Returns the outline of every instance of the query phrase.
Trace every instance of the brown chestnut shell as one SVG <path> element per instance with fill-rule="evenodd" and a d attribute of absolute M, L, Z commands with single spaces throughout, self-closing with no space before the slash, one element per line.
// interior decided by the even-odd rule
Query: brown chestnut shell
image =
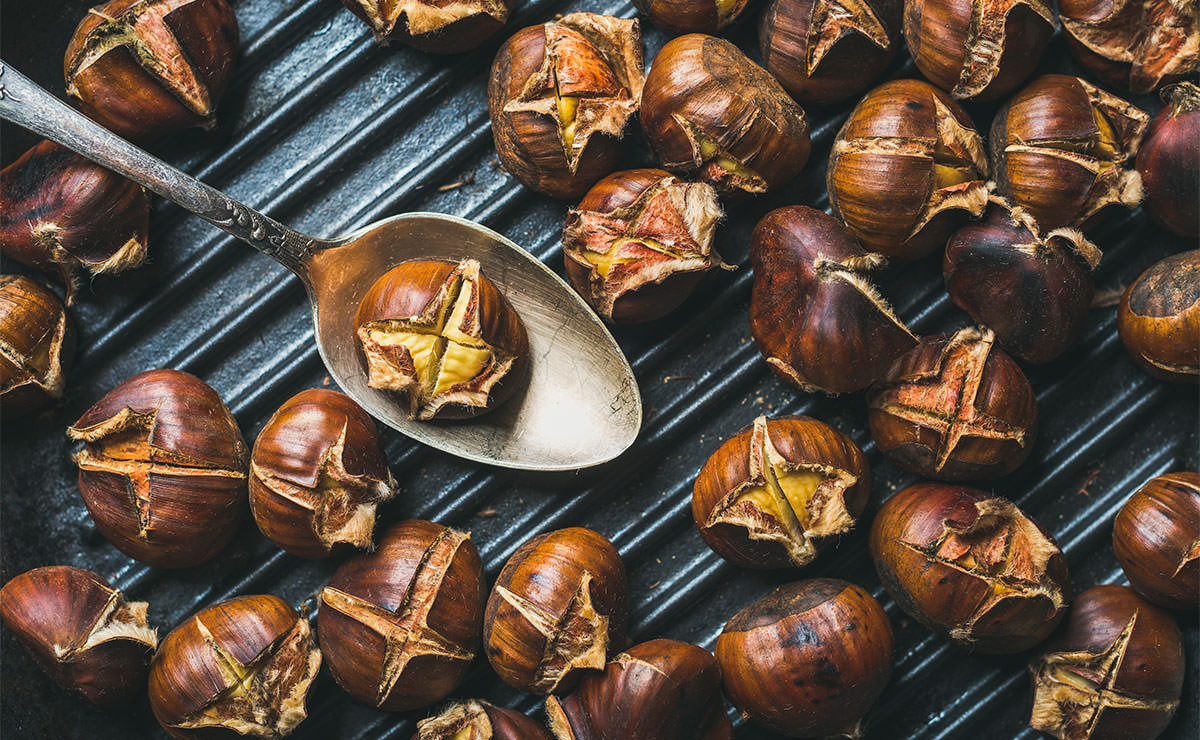
<path fill-rule="evenodd" d="M 673 34 L 704 33 L 713 33 L 735 22 L 749 4 L 749 0 L 634 0 L 634 6 L 655 25 L 665 29 Z"/>
<path fill-rule="evenodd" d="M 506 23 L 513 9 L 514 0 L 457 0 L 453 2 L 442 0 L 342 0 L 342 4 L 371 28 L 378 43 L 385 46 L 397 41 L 429 53 L 446 54 L 460 53 L 475 48 L 497 33 Z"/>
<path fill-rule="evenodd" d="M 1147 269 L 1123 292 L 1118 311 L 1118 332 L 1129 354 L 1145 369 L 1156 377 L 1173 382 L 1194 383 L 1200 381 L 1200 250 L 1194 250 L 1165 257 Z"/>
<path fill-rule="evenodd" d="M 1151 120 L 1137 154 L 1136 168 L 1142 180 L 1145 196 L 1144 207 L 1149 216 L 1158 224 L 1178 235 L 1195 240 L 1200 234 L 1200 179 L 1195 176 L 1200 167 L 1200 88 L 1189 82 L 1182 82 L 1164 91 L 1165 107 Z"/>
<path fill-rule="evenodd" d="M 8 419 L 29 414 L 62 397 L 65 386 L 65 372 L 71 362 L 74 346 L 74 332 L 62 302 L 55 294 L 31 279 L 14 275 L 0 275 L 0 412 Z"/>
<path fill-rule="evenodd" d="M 1158 476 L 1146 482 L 1129 498 L 1118 512 L 1114 520 L 1113 543 L 1114 552 L 1133 588 L 1146 599 L 1167 608 L 1195 610 L 1200 603 L 1200 474 L 1193 472 L 1178 472 Z"/>
<path fill-rule="evenodd" d="M 417 731 L 411 740 L 553 740 L 548 732 L 542 725 L 520 712 L 495 706 L 485 701 L 471 699 L 451 706 L 438 715 L 417 722 Z"/>
<path fill-rule="evenodd" d="M 1112 0 L 1108 3 L 1089 0 L 1059 0 L 1058 9 L 1068 47 L 1076 61 L 1108 86 L 1138 94 L 1146 93 L 1161 86 L 1196 74 L 1198 61 L 1196 5 L 1172 0 Z"/>

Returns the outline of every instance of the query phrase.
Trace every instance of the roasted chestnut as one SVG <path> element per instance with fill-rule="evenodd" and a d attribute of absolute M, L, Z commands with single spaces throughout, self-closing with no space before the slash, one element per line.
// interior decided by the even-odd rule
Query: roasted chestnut
<path fill-rule="evenodd" d="M 916 345 L 917 339 L 904 325 L 868 279 L 869 273 L 885 262 L 879 255 L 866 253 L 840 221 L 822 212 L 799 205 L 772 210 L 757 225 L 751 237 L 750 260 L 755 274 L 750 309 L 751 330 L 757 346 L 773 370 L 802 389 L 835 394 L 860 390 L 883 376 L 894 359 Z"/>
<path fill-rule="evenodd" d="M 1200 380 L 1200 249 L 1169 256 L 1152 265 L 1127 288 L 1122 296 L 1118 312 L 1118 332 L 1129 354 L 1152 375 L 1168 381 L 1194 383 Z"/>
<path fill-rule="evenodd" d="M 268 421 L 255 442 L 250 462 L 250 508 L 259 528 L 267 538 L 291 554 L 312 558 L 327 557 L 339 543 L 363 549 L 371 547 L 377 505 L 395 494 L 395 482 L 387 467 L 373 420 L 358 404 L 342 393 L 320 388 L 305 390 L 285 402 Z"/>
<path fill-rule="evenodd" d="M 149 682 L 150 705 L 157 720 L 170 737 L 178 739 L 243 736 L 278 739 L 289 734 L 307 717 L 306 699 L 321 662 L 321 654 L 316 646 L 307 620 L 282 599 L 272 595 L 252 595 L 229 599 L 204 609 L 177 627 L 163 640 L 151 664 Z"/>
<path fill-rule="evenodd" d="M 234 418 L 217 393 L 199 378 L 179 370 L 161 369 L 138 373 L 108 393 L 67 430 L 69 438 L 85 443 L 74 459 L 80 469 L 78 483 L 82 499 L 101 533 L 122 552 L 154 567 L 178 568 L 196 565 L 213 557 L 232 538 L 245 512 L 248 451 Z"/>
<path fill-rule="evenodd" d="M 713 235 L 723 214 L 714 189 L 706 183 L 685 183 L 662 170 L 639 169 L 616 172 L 604 178 L 590 189 L 578 206 L 568 213 L 563 236 L 565 270 L 572 287 L 603 317 L 617 323 L 638 323 L 659 319 L 675 309 L 689 296 L 705 272 L 723 264 L 713 247 Z"/>
<path fill-rule="evenodd" d="M 458 263 L 419 259 L 399 264 L 377 279 L 360 303 L 354 325 L 368 372 L 369 386 L 397 393 L 412 417 L 423 420 L 438 418 L 465 418 L 489 411 L 509 398 L 526 381 L 528 340 L 521 318 L 472 258 Z"/>
<path fill-rule="evenodd" d="M 67 305 L 72 304 L 80 271 L 90 274 L 114 273 L 141 265 L 146 257 L 148 240 L 149 200 L 143 188 L 55 143 L 42 141 L 0 172 L 0 252 L 22 263 L 39 269 L 54 277 L 66 287 Z"/>
<path fill-rule="evenodd" d="M 668 41 L 655 59 L 642 92 L 640 119 L 642 128 L 663 167 L 713 184 L 720 192 L 757 194 L 778 188 L 796 176 L 807 161 L 811 147 L 808 121 L 802 108 L 792 100 L 771 74 L 754 63 L 729 41 L 701 34 L 690 34 Z"/>
<path fill-rule="evenodd" d="M 692 512 L 697 529 L 711 548 L 723 557 L 739 565 L 754 568 L 803 567 L 814 560 L 828 540 L 852 529 L 865 508 L 870 488 L 869 466 L 864 454 L 850 438 L 819 421 L 803 416 L 769 419 L 760 415 L 750 427 L 727 441 L 710 456 L 697 477 L 692 498 Z"/>
<path fill-rule="evenodd" d="M 147 669 L 157 644 L 157 632 L 146 623 L 146 602 L 126 602 L 120 592 L 95 573 L 69 566 L 52 566 L 33 569 L 14 577 L 0 591 L 0 617 L 38 664 L 55 682 L 67 689 L 78 693 L 95 706 L 106 708 L 126 703 L 144 690 Z"/>
<path fill-rule="evenodd" d="M 571 13 L 546 23 L 518 30 L 499 50 L 492 65 L 488 91 L 489 112 L 495 145 L 502 166 L 529 188 L 555 198 L 577 198 L 601 177 L 611 172 L 622 150 L 620 142 L 629 119 L 637 112 L 645 78 L 639 21 L 590 13 Z"/>
<path fill-rule="evenodd" d="M 1101 251 L 1078 230 L 1065 227 L 1045 232 L 1029 212 L 993 195 L 983 221 L 963 226 L 948 241 L 943 263 L 943 276 L 951 299 L 978 323 L 992 330 L 1000 344 L 1010 353 L 1030 363 L 1045 363 L 1058 357 L 1077 339 L 1083 328 L 1095 289 L 1091 273 L 1101 260 Z"/>
<path fill-rule="evenodd" d="M 395 524 L 383 533 L 375 552 L 356 555 L 341 565 L 321 593 L 318 629 L 321 648 L 336 682 L 356 699 L 388 711 L 401 711 L 426 706 L 442 700 L 462 682 L 473 660 L 479 641 L 482 612 L 486 594 L 480 558 L 468 535 L 431 522 L 412 520 Z"/>
<path fill-rule="evenodd" d="M 1184 679 L 1185 659 L 1180 630 L 1169 614 L 1147 602 L 1125 586 L 1099 585 L 1081 593 L 1073 605 L 1065 630 L 1030 666 L 1034 694 L 1030 727 L 1061 740 L 1154 740 L 1166 729 L 1180 701 Z"/>
<path fill-rule="evenodd" d="M 989 139 L 993 176 L 1000 193 L 1030 212 L 1044 230 L 1074 225 L 1085 230 L 1095 225 L 1096 215 L 1108 206 L 1136 207 L 1144 197 L 1141 178 L 1133 167 L 1133 159 L 1147 126 L 1149 116 L 1131 104 L 1076 77 L 1054 74 L 1037 78 L 1001 108 L 993 121 Z"/>
<path fill-rule="evenodd" d="M 765 11 L 758 29 L 760 46 L 765 66 L 797 101 L 803 104 L 834 104 L 858 96 L 883 72 L 898 51 L 901 20 L 902 0 L 865 0 L 853 3 L 834 3 L 823 0 L 772 0 Z"/>
<path fill-rule="evenodd" d="M 634 4 L 640 13 L 650 19 L 654 24 L 663 28 L 674 34 L 700 33 L 713 33 L 736 21 L 748 4 L 748 0 L 634 0 Z"/>
<path fill-rule="evenodd" d="M 755 722 L 788 737 L 813 738 L 835 735 L 861 737 L 862 718 L 887 685 L 892 667 L 892 629 L 885 613 L 871 594 L 856 585 L 836 579 L 820 578 L 784 585 L 738 612 L 725 626 L 716 643 L 715 654 L 723 673 L 725 690 L 735 706 Z"/>
<path fill-rule="evenodd" d="M 917 259 L 943 247 L 950 234 L 970 217 L 982 215 L 987 201 L 987 162 L 983 143 L 965 111 L 945 93 L 920 80 L 904 79 L 887 82 L 867 94 L 851 113 L 833 143 L 826 179 L 831 207 L 868 250 L 904 260 Z"/>
<path fill-rule="evenodd" d="M 546 712 L 556 740 L 732 740 L 732 728 L 721 699 L 721 669 L 711 653 L 695 645 L 666 639 L 658 639 L 636 645 L 624 651 L 608 663 L 603 673 L 591 673 L 582 678 L 577 689 L 563 698 L 551 696 L 546 699 Z"/>
<path fill-rule="evenodd" d="M 65 385 L 65 371 L 73 355 L 74 334 L 63 304 L 55 294 L 31 279 L 15 275 L 0 275 L 0 412 L 8 418 L 29 414 L 62 397 Z"/>
<path fill-rule="evenodd" d="M 231 6 L 224 0 L 113 0 L 91 9 L 77 27 L 65 53 L 64 70 L 68 94 L 77 99 L 85 113 L 114 132 L 131 139 L 145 140 L 192 127 L 213 128 L 217 104 L 231 76 L 238 47 L 238 23 Z"/>
<path fill-rule="evenodd" d="M 870 534 L 870 548 L 880 579 L 900 607 L 917 621 L 962 646 L 985 653 L 1012 653 L 1028 649 L 1048 636 L 1064 615 L 1070 593 L 1066 561 L 1056 542 L 1009 500 L 974 489 L 939 483 L 919 483 L 904 489 L 885 502 L 876 516 Z"/>
<path fill-rule="evenodd" d="M 1200 474 L 1193 472 L 1181 472 L 1157 476 L 1148 481 L 1129 498 L 1117 514 L 1114 522 L 1113 543 L 1114 552 L 1133 588 L 1150 601 L 1170 608 L 1195 610 L 1200 602 Z"/>
<path fill-rule="evenodd" d="M 1144 209 L 1156 223 L 1181 236 L 1196 239 L 1200 234 L 1200 180 L 1195 176 L 1200 164 L 1200 88 L 1189 82 L 1182 82 L 1164 91 L 1163 95 L 1166 105 L 1151 121 L 1136 158 L 1136 168 L 1142 180 L 1145 193 Z"/>
<path fill-rule="evenodd" d="M 513 8 L 514 0 L 460 0 L 456 2 L 440 2 L 436 0 L 342 0 L 343 5 L 372 28 L 377 42 L 385 46 L 396 40 L 426 52 L 447 54 L 463 52 L 475 48 L 494 35 L 504 26 Z"/>
<path fill-rule="evenodd" d="M 626 581 L 624 567 L 618 552 L 605 537 L 589 529 L 575 527 L 538 535 L 517 549 L 502 568 L 487 602 L 483 626 L 484 647 L 492 667 L 503 681 L 523 691 L 542 695 L 572 691 L 587 670 L 603 670 L 610 653 L 624 646 L 626 617 Z"/>
<path fill-rule="evenodd" d="M 417 731 L 411 740 L 552 740 L 551 736 L 541 724 L 519 712 L 495 706 L 484 701 L 468 700 L 454 705 L 438 715 L 418 722 Z"/>
<path fill-rule="evenodd" d="M 1195 75 L 1197 68 L 1197 25 L 1195 5 L 1169 0 L 1116 0 L 1109 2 L 1094 0 L 1058 0 L 1058 10 L 1070 51 L 1077 62 L 1108 85 L 1139 94 L 1149 92 L 1161 85 Z"/>

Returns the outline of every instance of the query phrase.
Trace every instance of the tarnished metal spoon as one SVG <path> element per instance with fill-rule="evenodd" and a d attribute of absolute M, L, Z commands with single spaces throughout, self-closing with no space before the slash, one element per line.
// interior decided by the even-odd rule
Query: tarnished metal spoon
<path fill-rule="evenodd" d="M 73 150 L 187 209 L 281 263 L 301 279 L 310 300 L 317 349 L 335 381 L 378 420 L 421 442 L 460 457 L 499 466 L 535 470 L 571 470 L 611 461 L 633 443 L 641 424 L 641 400 L 630 366 L 605 326 L 570 287 L 528 252 L 496 232 L 466 219 L 435 213 L 410 213 L 376 222 L 344 236 L 320 239 L 297 233 L 174 168 L 99 126 L 0 61 L 0 116 Z M 527 388 L 493 411 L 466 422 L 421 422 L 413 420 L 389 395 L 369 387 L 352 326 L 358 303 L 376 278 L 395 265 L 414 258 L 459 259 L 472 256 L 517 310 L 528 331 L 531 369 Z"/>

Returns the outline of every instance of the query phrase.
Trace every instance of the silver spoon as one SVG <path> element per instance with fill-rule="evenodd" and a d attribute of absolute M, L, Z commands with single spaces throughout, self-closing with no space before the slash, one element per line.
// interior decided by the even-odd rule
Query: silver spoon
<path fill-rule="evenodd" d="M 311 304 L 317 348 L 333 379 L 375 418 L 418 441 L 463 458 L 499 466 L 533 470 L 569 470 L 593 466 L 615 458 L 632 444 L 641 426 L 641 400 L 631 368 L 610 333 L 577 294 L 552 271 L 519 246 L 490 229 L 459 217 L 433 213 L 410 213 L 376 222 L 345 236 L 322 240 L 295 232 L 141 150 L 78 113 L 0 60 L 0 117 L 27 128 L 143 185 L 245 242 L 290 269 L 303 282 Z M 352 324 L 360 299 L 375 280 L 394 265 L 415 258 L 460 259 L 473 256 L 518 312 L 528 331 L 531 370 L 527 388 L 495 410 L 467 422 L 414 422 L 388 394 L 369 387 Z"/>

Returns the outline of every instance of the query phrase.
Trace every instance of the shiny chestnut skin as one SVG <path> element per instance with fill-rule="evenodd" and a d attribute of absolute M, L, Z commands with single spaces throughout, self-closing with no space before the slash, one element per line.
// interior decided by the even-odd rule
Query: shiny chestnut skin
<path fill-rule="evenodd" d="M 662 169 L 639 169 L 616 172 L 600 180 L 568 214 L 563 236 L 565 273 L 572 286 L 601 316 L 615 323 L 641 323 L 662 318 L 684 302 L 708 270 L 724 265 L 712 245 L 717 223 L 723 216 L 716 192 L 708 183 L 684 183 Z"/>
<path fill-rule="evenodd" d="M 437 260 L 413 260 L 396 266 L 377 279 L 360 302 L 355 320 L 358 343 L 367 369 L 369 386 L 394 392 L 413 418 L 422 420 L 466 418 L 490 411 L 510 397 L 527 380 L 528 338 L 520 316 L 472 258 L 457 263 Z"/>
<path fill-rule="evenodd" d="M 1080 336 L 1094 292 L 1093 272 L 1101 260 L 1101 251 L 1078 230 L 1067 228 L 1044 231 L 1029 212 L 1012 206 L 1007 200 L 992 195 L 984 219 L 960 228 L 948 241 L 943 262 L 943 275 L 949 296 L 978 323 L 992 330 L 1001 346 L 1014 356 L 1031 363 L 1045 363 L 1058 357 Z"/>
<path fill-rule="evenodd" d="M 636 645 L 624 651 L 607 664 L 603 673 L 591 673 L 582 678 L 575 691 L 561 698 L 550 695 L 545 702 L 548 720 L 556 740 L 732 740 L 732 727 L 721 698 L 721 668 L 711 653 L 694 645 L 669 639 L 656 639 Z"/>
<path fill-rule="evenodd" d="M 126 602 L 121 593 L 95 573 L 69 566 L 52 566 L 32 569 L 13 578 L 0 589 L 0 617 L 42 669 L 59 685 L 81 695 L 96 707 L 109 708 L 129 702 L 144 690 L 146 673 L 157 644 L 157 632 L 146 623 L 146 602 Z"/>
<path fill-rule="evenodd" d="M 1165 107 L 1152 119 L 1137 154 L 1136 167 L 1142 181 L 1145 193 L 1144 209 L 1156 223 L 1180 236 L 1196 239 L 1200 234 L 1200 181 L 1195 175 L 1200 166 L 1200 88 L 1189 82 L 1182 82 L 1164 91 Z"/>
<path fill-rule="evenodd" d="M 1193 472 L 1178 472 L 1158 476 L 1146 482 L 1122 506 L 1114 519 L 1113 550 L 1133 588 L 1146 599 L 1167 608 L 1195 610 L 1200 603 L 1200 474 Z"/>
<path fill-rule="evenodd" d="M 885 263 L 879 255 L 866 253 L 840 221 L 822 212 L 803 206 L 789 206 L 769 212 L 756 226 L 751 237 L 750 260 L 755 274 L 750 309 L 751 332 L 760 351 L 775 372 L 804 390 L 835 394 L 860 390 L 883 376 L 895 358 L 915 346 L 917 341 L 870 282 L 868 273 Z"/>
<path fill-rule="evenodd" d="M 0 275 L 0 410 L 5 418 L 21 417 L 36 411 L 62 397 L 65 386 L 65 373 L 73 356 L 74 332 L 62 302 L 54 293 L 31 279 L 15 275 Z"/>
<path fill-rule="evenodd" d="M 217 393 L 199 378 L 180 370 L 160 369 L 137 373 L 104 396 L 66 431 L 70 438 L 84 443 L 74 460 L 80 469 L 78 483 L 81 496 L 98 529 L 120 551 L 155 568 L 183 568 L 210 560 L 232 537 L 245 513 L 248 452 L 235 420 Z"/>
<path fill-rule="evenodd" d="M 342 0 L 342 4 L 371 28 L 378 43 L 385 46 L 397 41 L 429 53 L 446 54 L 459 53 L 475 48 L 496 34 L 505 24 L 514 7 L 514 0 L 468 0 L 464 2 L 440 2 L 436 0 Z"/>
<path fill-rule="evenodd" d="M 226 0 L 112 0 L 89 11 L 77 27 L 64 55 L 64 72 L 68 94 L 77 99 L 85 114 L 123 137 L 144 141 L 192 127 L 213 128 L 217 104 L 231 77 L 238 48 L 238 21 Z"/>
<path fill-rule="evenodd" d="M 1180 702 L 1185 670 L 1185 657 L 1180 630 L 1170 614 L 1142 599 L 1131 588 L 1102 584 L 1082 592 L 1074 602 L 1064 630 L 1030 666 L 1034 695 L 1030 726 L 1060 740 L 1154 740 L 1165 730 Z"/>
<path fill-rule="evenodd" d="M 502 166 L 527 187 L 554 198 L 577 198 L 601 177 L 612 171 L 623 149 L 621 141 L 629 119 L 638 111 L 645 75 L 639 22 L 591 13 L 572 13 L 547 23 L 524 28 L 512 36 L 497 52 L 489 77 L 488 102 L 495 146 Z"/>
<path fill-rule="evenodd" d="M 714 652 L 723 672 L 725 692 L 736 707 L 758 724 L 788 737 L 813 738 L 835 735 L 859 736 L 863 717 L 886 687 L 892 670 L 892 629 L 886 615 L 876 600 L 861 587 L 838 579 L 821 578 L 800 581 L 779 587 L 731 617 L 718 638 Z"/>
<path fill-rule="evenodd" d="M 1165 84 L 1193 76 L 1197 72 L 1196 9 L 1193 4 L 1168 0 L 1059 0 L 1058 9 L 1069 51 L 1078 63 L 1108 86 L 1137 94 L 1147 93 Z"/>
<path fill-rule="evenodd" d="M 770 73 L 747 58 L 737 47 L 725 40 L 702 34 L 689 34 L 669 41 L 654 60 L 642 94 L 640 120 L 644 132 L 661 164 L 667 169 L 709 183 L 723 193 L 757 194 L 780 188 L 795 177 L 806 163 L 811 147 L 807 116 Z"/>
<path fill-rule="evenodd" d="M 827 186 L 832 209 L 868 250 L 902 260 L 915 260 L 942 248 L 952 232 L 973 216 L 980 216 L 986 207 L 988 167 L 983 143 L 965 111 L 944 92 L 921 80 L 903 79 L 884 83 L 867 94 L 853 110 L 834 140 L 827 173 Z"/>
<path fill-rule="evenodd" d="M 428 521 L 410 520 L 397 523 L 382 534 L 376 551 L 356 555 L 341 564 L 321 593 L 318 630 L 322 652 L 337 683 L 354 698 L 386 711 L 404 711 L 433 704 L 445 698 L 465 679 L 478 647 L 485 594 L 481 560 L 468 535 Z"/>
<path fill-rule="evenodd" d="M 151 664 L 149 682 L 150 705 L 157 720 L 170 737 L 183 740 L 192 738 L 235 737 L 281 738 L 289 734 L 305 719 L 307 695 L 321 664 L 321 653 L 317 648 L 307 620 L 286 602 L 274 595 L 252 595 L 233 598 L 207 607 L 180 624 L 164 638 Z"/>
<path fill-rule="evenodd" d="M 625 640 L 627 586 L 624 566 L 615 548 L 605 537 L 587 528 L 573 527 L 538 535 L 518 548 L 503 567 L 488 598 L 484 616 L 483 639 L 487 657 L 497 675 L 508 684 L 523 691 L 540 695 L 570 692 L 588 670 L 603 670 L 610 653 L 624 646 Z"/>
<path fill-rule="evenodd" d="M 900 607 L 920 623 L 960 645 L 984 653 L 1012 653 L 1028 649 L 1048 636 L 1064 615 L 1070 595 L 1066 559 L 1052 538 L 1010 501 L 972 488 L 939 483 L 919 483 L 903 489 L 883 504 L 875 518 L 870 535 L 870 551 L 881 581 Z"/>
<path fill-rule="evenodd" d="M 816 419 L 800 416 L 769 419 L 761 415 L 747 428 L 721 445 L 707 460 L 696 479 L 691 503 L 695 525 L 707 544 L 722 557 L 746 568 L 802 567 L 812 562 L 828 540 L 851 530 L 866 507 L 871 482 L 868 461 L 856 444 L 848 437 Z"/>
<path fill-rule="evenodd" d="M 80 272 L 90 274 L 114 273 L 141 265 L 147 256 L 149 201 L 144 188 L 53 142 L 42 141 L 0 172 L 0 253 L 49 274 L 66 287 L 67 305 L 72 304 Z"/>
<path fill-rule="evenodd" d="M 1200 249 L 1169 256 L 1152 265 L 1128 287 L 1122 296 L 1118 311 L 1118 332 L 1125 347 L 1134 360 L 1155 377 L 1174 382 L 1195 383 L 1200 379 Z"/>
<path fill-rule="evenodd" d="M 438 715 L 417 722 L 417 732 L 410 740 L 553 740 L 548 732 L 541 724 L 520 712 L 495 706 L 485 701 L 471 699 L 453 705 Z"/>
<path fill-rule="evenodd" d="M 376 507 L 395 493 L 395 482 L 388 470 L 373 419 L 350 397 L 335 391 L 320 388 L 303 391 L 282 404 L 257 436 L 250 459 L 249 500 L 252 514 L 262 534 L 283 549 L 298 556 L 312 558 L 328 557 L 338 544 L 365 549 L 371 548 Z"/>
<path fill-rule="evenodd" d="M 749 0 L 634 0 L 634 4 L 640 13 L 656 25 L 674 34 L 701 33 L 713 33 L 731 24 L 738 19 L 749 3 Z"/>
<path fill-rule="evenodd" d="M 954 334 L 925 337 L 915 349 L 897 359 L 885 378 L 870 391 L 867 398 L 870 433 L 881 451 L 900 467 L 922 476 L 951 481 L 988 479 L 1010 474 L 1029 457 L 1037 433 L 1037 403 L 1032 387 L 1017 363 L 995 346 L 991 330 L 964 329 Z"/>
<path fill-rule="evenodd" d="M 871 0 L 838 6 L 838 12 L 831 12 L 831 4 L 825 0 L 771 0 L 760 22 L 758 33 L 765 68 L 771 72 L 788 92 L 801 104 L 832 105 L 858 96 L 883 72 L 900 48 L 900 35 L 902 0 Z"/>

